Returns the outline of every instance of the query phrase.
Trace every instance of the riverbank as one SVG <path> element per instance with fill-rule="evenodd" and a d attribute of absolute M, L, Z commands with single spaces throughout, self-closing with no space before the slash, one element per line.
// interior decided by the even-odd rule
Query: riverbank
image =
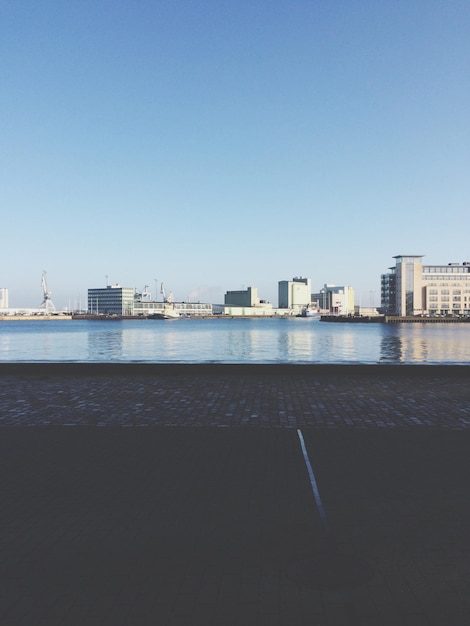
<path fill-rule="evenodd" d="M 303 316 L 291 314 L 281 315 L 220 315 L 183 315 L 177 319 L 183 320 L 187 319 L 196 320 L 217 320 L 230 319 L 234 320 L 245 319 L 288 319 L 301 318 L 312 321 L 316 320 L 333 323 L 389 323 L 393 324 L 406 323 L 470 323 L 470 316 L 442 316 L 438 317 L 422 316 L 362 316 L 322 315 L 318 317 Z M 61 314 L 50 315 L 0 315 L 0 321 L 52 321 L 56 320 L 95 321 L 149 320 L 150 316 L 142 315 L 76 314 Z"/>

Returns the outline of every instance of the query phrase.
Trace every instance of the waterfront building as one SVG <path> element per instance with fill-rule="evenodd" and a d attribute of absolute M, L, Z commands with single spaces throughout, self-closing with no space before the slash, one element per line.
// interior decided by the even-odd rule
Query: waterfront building
<path fill-rule="evenodd" d="M 213 305 L 213 310 L 215 315 L 234 317 L 272 317 L 280 314 L 279 309 L 273 309 L 272 304 L 268 302 L 260 303 L 260 305 L 251 307 L 247 306 L 225 305 Z"/>
<path fill-rule="evenodd" d="M 445 265 L 423 265 L 423 255 L 398 255 L 393 257 L 396 262 L 390 273 L 381 276 L 381 292 L 382 306 L 386 314 L 393 314 L 401 316 L 432 315 L 470 315 L 470 262 L 456 263 L 449 263 Z"/>
<path fill-rule="evenodd" d="M 228 305 L 244 307 L 255 307 L 260 304 L 260 300 L 258 296 L 258 289 L 255 287 L 249 287 L 245 290 L 231 291 L 227 291 L 224 297 L 224 304 Z"/>
<path fill-rule="evenodd" d="M 213 304 L 197 302 L 173 302 L 174 308 L 181 316 L 189 317 L 208 316 L 213 315 Z M 164 313 L 164 302 L 150 301 L 135 299 L 134 304 L 133 315 L 140 316 L 145 316 Z"/>
<path fill-rule="evenodd" d="M 386 274 L 381 274 L 381 309 L 383 314 L 388 315 L 395 315 L 396 311 L 396 282 L 395 267 L 389 267 L 390 272 Z"/>
<path fill-rule="evenodd" d="M 224 297 L 224 305 L 214 305 L 214 312 L 221 315 L 238 316 L 273 316 L 273 308 L 271 303 L 260 299 L 258 295 L 258 289 L 255 287 L 249 287 L 245 290 L 231 291 L 227 291 Z"/>
<path fill-rule="evenodd" d="M 278 286 L 278 305 L 280 309 L 289 309 L 300 313 L 303 307 L 310 305 L 311 301 L 311 278 L 295 277 L 290 281 L 279 281 Z"/>
<path fill-rule="evenodd" d="M 347 286 L 338 286 L 330 284 L 325 284 L 320 292 L 311 294 L 311 300 L 313 304 L 323 312 L 338 315 L 352 315 L 355 311 L 354 299 L 355 295 L 353 287 Z"/>
<path fill-rule="evenodd" d="M 109 315 L 134 315 L 134 302 L 135 288 L 123 287 L 117 284 L 115 285 L 109 285 L 104 288 L 94 288 L 88 289 L 88 313 L 98 315 L 102 314 Z"/>
<path fill-rule="evenodd" d="M 377 309 L 376 307 L 370 306 L 355 305 L 354 310 L 354 314 L 355 316 L 366 317 L 374 317 L 379 316 L 381 315 Z"/>
<path fill-rule="evenodd" d="M 0 309 L 6 309 L 9 307 L 9 303 L 8 288 L 0 288 Z"/>
<path fill-rule="evenodd" d="M 148 292 L 137 292 L 135 288 L 123 287 L 119 285 L 112 285 L 104 288 L 100 288 L 88 289 L 88 313 L 94 315 L 142 316 L 146 316 L 163 312 L 164 302 L 148 301 Z M 212 304 L 196 302 L 174 302 L 174 309 L 183 316 L 203 316 L 212 315 Z"/>

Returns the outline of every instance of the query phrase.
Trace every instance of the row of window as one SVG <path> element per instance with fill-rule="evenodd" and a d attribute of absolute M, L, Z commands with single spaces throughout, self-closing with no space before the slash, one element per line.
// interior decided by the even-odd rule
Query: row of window
<path fill-rule="evenodd" d="M 439 298 L 437 295 L 433 295 L 429 297 L 429 301 L 431 302 L 435 302 L 439 300 Z M 462 299 L 461 296 L 453 296 L 452 300 L 454 301 L 452 302 L 461 302 Z M 441 299 L 442 302 L 449 302 L 450 298 L 449 296 L 442 296 Z M 465 296 L 465 301 L 467 301 L 467 299 Z"/>
<path fill-rule="evenodd" d="M 450 310 L 455 314 L 460 314 L 469 315 L 470 313 L 470 309 L 466 308 L 462 309 L 458 307 L 453 307 L 455 308 L 449 309 L 448 307 L 444 308 L 440 308 L 438 304 L 436 303 L 430 303 L 429 307 L 428 308 L 430 312 L 435 313 L 436 313 L 438 310 L 440 314 L 448 314 Z"/>
<path fill-rule="evenodd" d="M 447 276 L 435 275 L 423 275 L 423 280 L 429 281 L 430 280 L 443 280 L 445 281 L 456 280 L 457 277 L 452 275 Z M 466 281 L 470 280 L 470 274 L 465 274 L 467 275 L 462 275 L 458 277 L 459 282 L 460 281 Z"/>
<path fill-rule="evenodd" d="M 460 295 L 462 294 L 462 290 L 458 289 L 451 290 L 453 295 Z M 448 289 L 443 289 L 439 292 L 442 294 L 446 294 L 446 295 L 450 294 L 450 290 Z M 431 294 L 438 294 L 439 290 L 435 289 L 430 289 L 429 292 Z M 463 290 L 463 293 L 470 293 L 470 290 Z"/>
<path fill-rule="evenodd" d="M 453 265 L 447 266 L 423 266 L 423 273 L 432 273 L 436 274 L 449 273 L 453 274 L 458 273 L 466 273 L 470 270 L 468 266 Z"/>
<path fill-rule="evenodd" d="M 462 287 L 461 283 L 454 283 L 450 284 L 446 283 L 430 283 L 425 287 L 428 288 L 441 286 L 439 287 Z M 463 291 L 470 294 L 470 289 L 467 289 Z"/>

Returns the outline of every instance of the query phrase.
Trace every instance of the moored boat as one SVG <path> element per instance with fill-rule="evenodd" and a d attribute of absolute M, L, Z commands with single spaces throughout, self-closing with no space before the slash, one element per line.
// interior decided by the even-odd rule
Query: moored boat
<path fill-rule="evenodd" d="M 166 294 L 163 283 L 161 285 L 161 292 L 163 296 L 163 305 L 162 310 L 154 313 L 148 316 L 148 319 L 169 320 L 178 319 L 182 315 L 175 308 L 173 300 L 173 295 L 171 291 L 167 296 Z"/>
<path fill-rule="evenodd" d="M 161 312 L 157 312 L 148 316 L 148 319 L 169 320 L 178 318 L 182 315 L 177 311 L 175 310 L 174 305 L 169 306 L 165 306 Z"/>
<path fill-rule="evenodd" d="M 301 312 L 298 316 L 298 317 L 319 318 L 320 316 L 319 311 L 311 307 L 311 305 L 307 305 L 302 308 Z"/>

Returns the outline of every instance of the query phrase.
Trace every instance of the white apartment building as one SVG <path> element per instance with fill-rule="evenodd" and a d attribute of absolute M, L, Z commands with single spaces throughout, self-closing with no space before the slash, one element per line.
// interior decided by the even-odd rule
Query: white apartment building
<path fill-rule="evenodd" d="M 295 277 L 290 281 L 279 281 L 278 286 L 278 307 L 281 309 L 289 309 L 300 313 L 303 307 L 311 304 L 311 278 Z"/>
<path fill-rule="evenodd" d="M 405 316 L 422 315 L 470 315 L 470 262 L 456 263 L 449 263 L 445 265 L 423 265 L 422 261 L 423 255 L 398 255 L 394 257 L 396 263 L 389 274 L 382 275 L 381 282 L 382 306 L 386 314 Z"/>
<path fill-rule="evenodd" d="M 9 301 L 8 288 L 0 288 L 0 309 L 7 309 L 9 306 Z"/>

